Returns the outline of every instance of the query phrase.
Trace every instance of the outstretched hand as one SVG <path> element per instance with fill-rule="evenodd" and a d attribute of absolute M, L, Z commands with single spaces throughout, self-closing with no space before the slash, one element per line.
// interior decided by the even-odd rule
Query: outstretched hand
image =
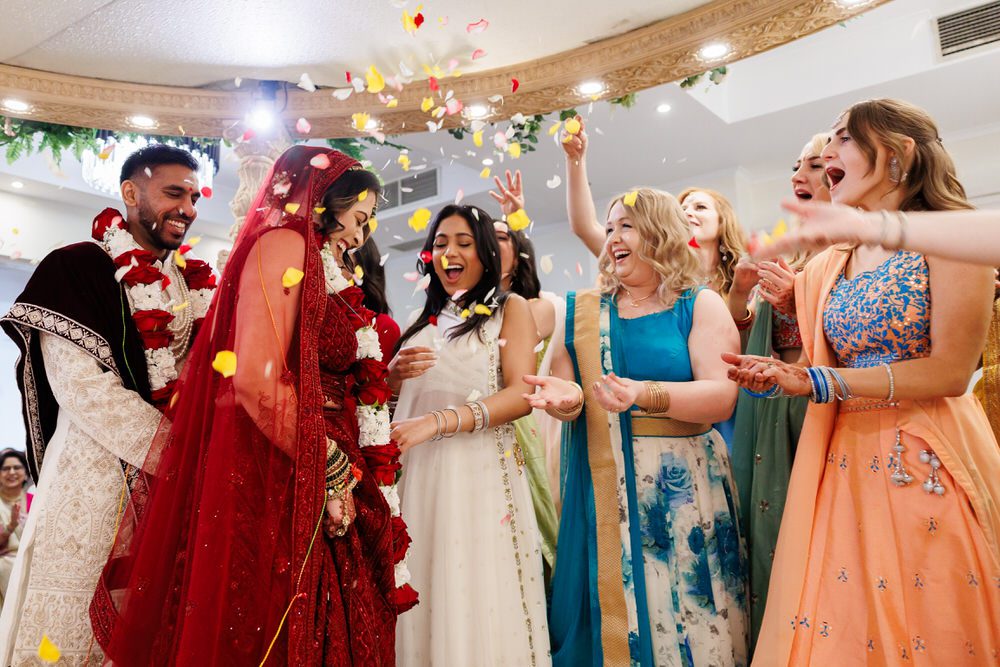
<path fill-rule="evenodd" d="M 799 218 L 799 226 L 772 243 L 755 249 L 752 255 L 754 259 L 772 258 L 799 250 L 821 250 L 838 243 L 852 243 L 857 244 L 869 242 L 872 230 L 871 226 L 867 224 L 861 212 L 851 207 L 824 202 L 813 201 L 783 200 L 782 207 Z"/>
<path fill-rule="evenodd" d="M 567 412 L 576 408 L 581 399 L 579 390 L 573 383 L 554 376 L 547 376 L 525 375 L 522 380 L 538 389 L 533 393 L 526 393 L 521 395 L 532 408 L 545 410 L 550 409 Z"/>
<path fill-rule="evenodd" d="M 522 179 L 520 170 L 516 170 L 513 177 L 509 169 L 505 171 L 506 187 L 498 176 L 493 178 L 497 187 L 497 191 L 491 190 L 489 194 L 500 204 L 501 210 L 505 215 L 510 215 L 516 211 L 524 209 L 525 199 L 524 199 Z"/>

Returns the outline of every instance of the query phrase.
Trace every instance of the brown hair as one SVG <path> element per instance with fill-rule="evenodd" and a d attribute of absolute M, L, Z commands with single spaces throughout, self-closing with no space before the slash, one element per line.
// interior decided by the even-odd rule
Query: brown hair
<path fill-rule="evenodd" d="M 741 257 L 746 251 L 746 244 L 745 235 L 739 223 L 732 205 L 721 193 L 710 189 L 695 187 L 689 187 L 682 191 L 677 198 L 681 205 L 688 196 L 698 191 L 707 195 L 714 201 L 719 219 L 719 235 L 718 244 L 720 256 L 716 276 L 705 276 L 711 284 L 717 282 L 720 288 L 720 293 L 725 297 L 732 287 L 736 265 Z"/>
<path fill-rule="evenodd" d="M 638 251 L 639 258 L 650 265 L 661 279 L 656 293 L 661 302 L 668 307 L 686 290 L 702 283 L 702 269 L 699 257 L 689 245 L 690 230 L 684 213 L 675 197 L 663 191 L 650 188 L 637 188 L 634 205 L 625 207 L 642 243 Z M 622 285 L 614 271 L 614 263 L 606 243 L 598 259 L 602 293 L 615 294 Z M 624 193 L 611 200 L 608 211 L 625 198 Z"/>
<path fill-rule="evenodd" d="M 864 101 L 854 104 L 841 115 L 847 114 L 846 126 L 849 134 L 874 169 L 877 156 L 877 144 L 881 144 L 899 160 L 902 177 L 896 188 L 902 188 L 904 196 L 900 205 L 900 210 L 950 210 L 971 209 L 963 187 L 957 178 L 954 163 L 944 147 L 933 119 L 923 109 L 903 101 L 885 98 Z M 913 139 L 914 145 L 912 155 L 906 156 L 905 138 Z"/>

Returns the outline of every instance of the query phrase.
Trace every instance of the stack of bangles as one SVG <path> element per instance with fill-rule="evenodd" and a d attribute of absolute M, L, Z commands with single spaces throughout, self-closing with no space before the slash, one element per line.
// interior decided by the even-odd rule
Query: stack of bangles
<path fill-rule="evenodd" d="M 809 376 L 811 385 L 811 393 L 810 400 L 815 403 L 832 403 L 839 400 L 844 401 L 855 397 L 849 385 L 836 368 L 823 366 L 805 367 Z M 771 388 L 762 392 L 756 392 L 743 388 L 745 393 L 755 398 L 778 398 L 786 395 L 780 386 L 776 382 Z M 890 379 L 890 392 L 887 400 L 892 401 L 894 397 L 894 380 L 891 369 L 888 364 L 884 364 Z"/>
<path fill-rule="evenodd" d="M 663 414 L 669 411 L 671 402 L 669 392 L 663 387 L 661 383 L 653 381 L 645 381 L 649 405 L 644 411 L 646 414 Z"/>
<path fill-rule="evenodd" d="M 755 312 L 748 310 L 748 314 L 744 319 L 740 320 L 734 320 L 736 326 L 739 331 L 743 331 L 747 330 L 751 328 L 754 322 L 755 318 Z"/>
<path fill-rule="evenodd" d="M 584 392 L 581 386 L 577 383 L 573 381 L 569 382 L 576 388 L 579 397 L 578 400 L 572 408 L 566 409 L 559 408 L 554 406 L 551 408 L 552 412 L 568 421 L 575 420 L 582 412 L 584 404 Z"/>
<path fill-rule="evenodd" d="M 339 448 L 334 440 L 327 438 L 327 454 L 325 488 L 327 497 L 331 499 L 336 498 L 345 500 L 348 493 L 352 491 L 360 479 L 360 469 L 352 465 L 347 455 Z"/>
<path fill-rule="evenodd" d="M 435 441 L 447 438 L 451 438 L 462 431 L 462 418 L 459 409 L 449 407 L 442 410 L 435 410 L 430 413 L 435 419 L 437 430 L 431 441 Z M 473 401 L 465 404 L 470 410 L 473 416 L 473 425 L 472 432 L 482 431 L 489 428 L 490 420 L 489 410 L 483 401 Z M 446 412 L 452 412 L 456 418 L 456 427 L 451 431 L 446 433 L 447 421 Z"/>

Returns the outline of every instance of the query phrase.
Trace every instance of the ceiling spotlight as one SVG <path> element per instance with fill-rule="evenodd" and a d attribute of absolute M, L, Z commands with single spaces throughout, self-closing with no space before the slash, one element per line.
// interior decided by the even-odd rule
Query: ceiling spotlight
<path fill-rule="evenodd" d="M 23 189 L 24 187 L 24 183 L 20 181 L 11 181 L 11 187 L 15 189 Z"/>
<path fill-rule="evenodd" d="M 21 113 L 29 111 L 31 107 L 28 103 L 17 99 L 9 98 L 3 100 L 2 107 L 7 110 L 12 112 Z"/>
<path fill-rule="evenodd" d="M 258 101 L 248 115 L 247 120 L 248 124 L 257 132 L 263 132 L 269 129 L 274 124 L 275 118 L 272 103 L 264 101 Z"/>
<path fill-rule="evenodd" d="M 590 96 L 599 95 L 605 91 L 605 85 L 600 81 L 589 81 L 579 84 L 576 89 L 579 94 L 586 96 Z"/>
<path fill-rule="evenodd" d="M 729 45 L 725 43 L 713 43 L 702 48 L 699 52 L 699 56 L 702 60 L 709 61 L 721 59 L 729 54 L 731 49 Z"/>
<path fill-rule="evenodd" d="M 482 164 L 485 166 L 491 166 L 495 163 L 494 162 L 491 158 L 486 158 L 482 160 Z"/>
<path fill-rule="evenodd" d="M 658 113 L 664 114 L 668 113 L 671 109 L 671 105 L 667 103 L 661 103 L 655 108 Z"/>
<path fill-rule="evenodd" d="M 156 127 L 157 123 L 153 118 L 143 115 L 134 115 L 129 118 L 129 122 L 134 126 L 139 128 L 148 129 Z"/>
<path fill-rule="evenodd" d="M 468 118 L 474 120 L 486 118 L 491 113 L 491 109 L 487 106 L 483 104 L 472 104 L 464 108 L 464 115 Z"/>

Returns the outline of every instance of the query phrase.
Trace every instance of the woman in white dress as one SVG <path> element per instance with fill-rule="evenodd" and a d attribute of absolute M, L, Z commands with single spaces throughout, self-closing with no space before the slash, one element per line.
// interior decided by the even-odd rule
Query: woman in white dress
<path fill-rule="evenodd" d="M 477 207 L 449 205 L 442 209 L 431 224 L 418 267 L 429 279 L 425 308 L 402 336 L 399 351 L 390 366 L 389 386 L 400 392 L 391 434 L 404 453 L 400 495 L 413 543 L 407 560 L 413 584 L 422 602 L 400 620 L 397 630 L 397 664 L 401 666 L 458 665 L 466 667 L 550 664 L 541 551 L 528 481 L 511 422 L 532 411 L 522 395 L 531 389 L 522 376 L 534 372 L 537 337 L 530 310 L 523 297 L 500 292 L 500 254 L 491 216 Z"/>

